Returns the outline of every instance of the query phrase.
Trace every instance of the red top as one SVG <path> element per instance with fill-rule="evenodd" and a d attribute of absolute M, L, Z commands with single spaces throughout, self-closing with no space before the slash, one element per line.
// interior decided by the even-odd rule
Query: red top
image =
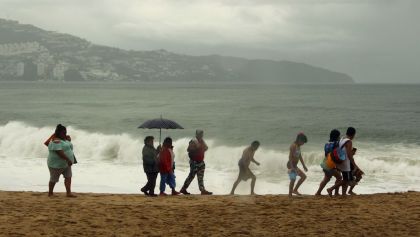
<path fill-rule="evenodd" d="M 159 163 L 159 169 L 161 173 L 171 173 L 172 171 L 172 166 L 171 161 L 172 163 L 171 153 L 167 147 L 163 146 L 161 151 L 159 155 L 160 162 Z"/>

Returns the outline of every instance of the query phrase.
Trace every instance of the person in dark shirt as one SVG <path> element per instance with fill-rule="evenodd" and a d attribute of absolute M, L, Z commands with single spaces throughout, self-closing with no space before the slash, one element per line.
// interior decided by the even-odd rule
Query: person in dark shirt
<path fill-rule="evenodd" d="M 141 190 L 145 195 L 150 196 L 156 196 L 158 195 L 154 194 L 154 188 L 155 190 L 157 176 L 159 172 L 158 164 L 158 160 L 157 156 L 158 152 L 154 146 L 153 144 L 154 142 L 154 137 L 152 136 L 147 136 L 144 140 L 144 146 L 142 151 L 143 167 L 144 171 L 146 174 L 147 178 L 147 182 L 145 186 L 141 188 Z"/>

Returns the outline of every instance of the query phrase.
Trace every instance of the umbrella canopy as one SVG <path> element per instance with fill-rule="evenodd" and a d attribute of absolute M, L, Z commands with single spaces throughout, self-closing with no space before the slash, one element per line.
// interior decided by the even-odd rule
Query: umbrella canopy
<path fill-rule="evenodd" d="M 149 129 L 158 129 L 160 130 L 159 145 L 161 142 L 161 129 L 184 129 L 183 127 L 174 121 L 168 119 L 164 119 L 161 117 L 162 118 L 158 118 L 145 121 L 145 122 L 138 127 L 138 128 Z"/>

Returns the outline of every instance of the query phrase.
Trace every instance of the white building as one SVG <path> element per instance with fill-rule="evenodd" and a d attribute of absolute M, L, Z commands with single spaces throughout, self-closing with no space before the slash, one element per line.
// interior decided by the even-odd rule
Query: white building
<path fill-rule="evenodd" d="M 24 64 L 23 62 L 19 62 L 18 64 L 17 62 L 16 69 L 16 76 L 20 77 L 23 76 L 24 72 Z"/>
<path fill-rule="evenodd" d="M 57 80 L 62 81 L 64 80 L 65 71 L 68 70 L 68 64 L 64 62 L 58 62 L 53 69 L 53 78 Z"/>
<path fill-rule="evenodd" d="M 28 53 L 43 52 L 48 51 L 48 50 L 37 42 L 26 42 L 22 43 L 18 43 L 0 44 L 0 55 L 4 56 L 8 56 L 24 54 Z"/>

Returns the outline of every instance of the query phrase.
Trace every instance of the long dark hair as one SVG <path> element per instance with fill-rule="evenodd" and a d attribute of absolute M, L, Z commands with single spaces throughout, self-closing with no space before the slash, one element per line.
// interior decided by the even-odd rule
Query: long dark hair
<path fill-rule="evenodd" d="M 65 139 L 65 137 L 60 137 L 60 133 L 63 131 L 66 131 L 66 127 L 61 124 L 58 124 L 56 127 L 55 132 L 56 133 L 54 133 L 56 137 L 60 138 Z"/>

